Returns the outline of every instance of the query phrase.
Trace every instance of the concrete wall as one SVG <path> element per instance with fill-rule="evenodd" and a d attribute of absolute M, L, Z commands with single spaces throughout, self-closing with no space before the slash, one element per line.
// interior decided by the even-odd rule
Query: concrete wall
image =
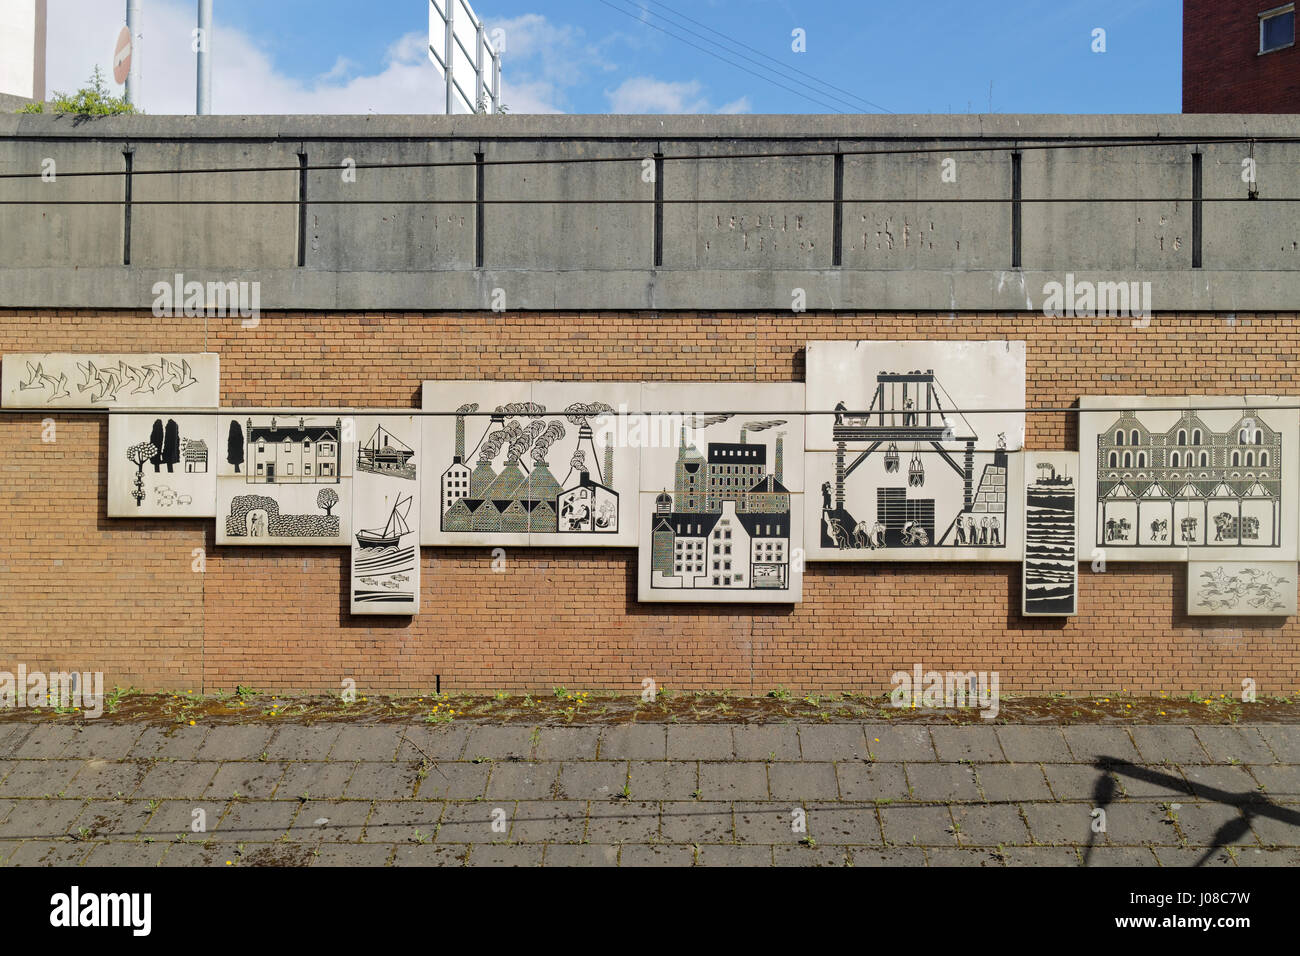
<path fill-rule="evenodd" d="M 150 305 L 152 284 L 181 270 L 188 278 L 260 281 L 263 309 L 486 309 L 500 288 L 510 309 L 784 309 L 801 287 L 810 309 L 1033 310 L 1041 307 L 1044 284 L 1070 273 L 1100 281 L 1151 280 L 1155 311 L 1288 309 L 1300 300 L 1300 221 L 1296 204 L 1267 201 L 1296 194 L 1300 161 L 1300 116 L 855 116 L 131 117 L 85 118 L 0 115 L 0 171 L 38 173 L 46 156 L 62 171 L 106 171 L 104 177 L 0 179 L 0 200 L 108 200 L 109 205 L 0 205 L 0 306 L 136 308 Z M 1192 268 L 1192 156 L 1203 153 L 1203 267 Z M 355 182 L 344 181 L 341 163 L 474 162 L 475 153 L 485 157 L 481 208 L 474 165 L 357 170 Z M 1012 267 L 1012 147 L 1021 150 L 1021 266 Z M 744 158 L 748 153 L 844 153 L 837 266 L 834 156 Z M 282 199 L 283 205 L 146 205 L 141 199 Z M 147 175 L 152 170 L 282 166 L 274 171 Z M 643 163 L 657 152 L 664 155 L 661 206 Z M 1248 197 L 1241 161 L 1256 159 L 1258 201 L 1218 202 Z M 132 154 L 129 267 L 123 201 L 127 152 Z M 300 153 L 316 168 L 306 173 L 307 216 L 299 222 Z M 620 162 L 531 165 L 517 160 L 622 157 Z M 662 264 L 655 263 L 656 219 L 662 220 Z M 956 182 L 942 181 L 943 159 L 955 160 Z M 570 203 L 499 204 L 502 199 L 563 200 Z M 865 150 L 921 150 L 903 155 L 861 155 Z M 1295 142 L 1224 142 L 1283 137 Z"/>

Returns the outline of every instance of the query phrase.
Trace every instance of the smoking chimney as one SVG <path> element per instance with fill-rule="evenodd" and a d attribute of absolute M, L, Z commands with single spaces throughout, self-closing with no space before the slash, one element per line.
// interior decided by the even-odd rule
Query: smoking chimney
<path fill-rule="evenodd" d="M 777 482 L 783 482 L 783 442 L 784 432 L 779 432 L 776 437 L 774 465 L 774 475 Z"/>
<path fill-rule="evenodd" d="M 455 421 L 455 461 L 459 462 L 463 461 L 465 452 L 465 423 L 464 416 L 458 415 Z"/>
<path fill-rule="evenodd" d="M 740 432 L 739 443 L 743 445 L 747 443 L 747 428 L 743 427 Z"/>
<path fill-rule="evenodd" d="M 613 443 L 613 439 L 611 438 L 606 444 L 604 450 L 604 464 L 602 476 L 604 484 L 608 487 L 613 488 L 613 464 L 614 458 Z"/>

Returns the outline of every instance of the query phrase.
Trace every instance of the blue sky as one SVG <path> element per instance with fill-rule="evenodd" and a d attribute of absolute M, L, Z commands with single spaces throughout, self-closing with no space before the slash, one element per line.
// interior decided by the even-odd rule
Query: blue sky
<path fill-rule="evenodd" d="M 479 0 L 474 7 L 489 26 L 505 30 L 505 101 L 513 112 L 836 112 L 963 113 L 992 112 L 1053 113 L 1178 113 L 1181 101 L 1181 4 L 1175 0 L 901 2 L 809 0 Z M 214 99 L 217 112 L 437 112 L 441 83 L 422 50 L 427 30 L 427 0 L 215 0 Z M 150 79 L 157 99 L 150 112 L 184 112 L 182 89 L 192 99 L 192 66 L 178 32 L 193 21 L 193 0 L 144 0 L 146 20 L 154 26 Z M 125 0 L 51 0 L 51 30 L 90 31 L 93 17 L 119 17 Z M 51 86 L 69 85 L 55 67 L 73 71 L 86 58 L 70 46 L 64 58 L 51 51 Z M 111 28 L 97 25 L 80 43 L 96 50 Z M 806 35 L 806 52 L 792 51 L 792 30 Z M 1093 52 L 1093 30 L 1105 30 L 1105 52 Z M 709 28 L 748 48 L 730 49 Z M 734 62 L 723 62 L 687 43 L 706 47 Z M 171 37 L 160 51 L 158 36 L 166 26 Z M 666 36 L 651 25 L 666 27 L 681 37 Z M 697 22 L 674 21 L 674 12 Z"/>

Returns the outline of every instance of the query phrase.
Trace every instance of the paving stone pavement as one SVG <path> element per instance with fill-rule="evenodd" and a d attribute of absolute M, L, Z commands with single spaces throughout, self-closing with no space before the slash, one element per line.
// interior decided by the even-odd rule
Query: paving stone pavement
<path fill-rule="evenodd" d="M 0 725 L 0 866 L 1116 866 L 1300 866 L 1300 725 L 1205 726 L 832 724 L 571 726 L 271 724 L 195 727 L 97 721 L 80 725 L 9 722 Z"/>

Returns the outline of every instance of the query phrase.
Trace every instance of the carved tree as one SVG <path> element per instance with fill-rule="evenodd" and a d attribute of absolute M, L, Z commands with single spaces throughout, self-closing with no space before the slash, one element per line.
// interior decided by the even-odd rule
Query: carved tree
<path fill-rule="evenodd" d="M 150 437 L 150 443 L 155 449 L 149 460 L 153 466 L 155 473 L 159 472 L 160 466 L 163 462 L 162 454 L 164 446 L 164 430 L 162 421 L 159 419 L 154 422 Z"/>
<path fill-rule="evenodd" d="M 149 442 L 144 442 L 129 447 L 126 454 L 127 460 L 136 465 L 137 469 L 132 496 L 137 500 L 137 507 L 141 506 L 145 496 L 143 485 L 143 467 L 146 462 L 150 462 L 158 453 L 157 446 Z"/>
<path fill-rule="evenodd" d="M 169 419 L 166 424 L 165 429 L 161 457 L 161 461 L 166 465 L 168 473 L 173 473 L 173 466 L 180 461 L 181 455 L 179 429 L 175 420 Z"/>
<path fill-rule="evenodd" d="M 326 511 L 327 516 L 330 515 L 330 510 L 339 500 L 338 494 L 332 488 L 324 488 L 318 493 L 317 500 L 317 506 Z"/>
<path fill-rule="evenodd" d="M 240 473 L 240 466 L 244 461 L 244 448 L 245 442 L 242 428 L 238 421 L 232 420 L 230 425 L 227 448 L 227 461 L 234 466 L 235 473 Z"/>

